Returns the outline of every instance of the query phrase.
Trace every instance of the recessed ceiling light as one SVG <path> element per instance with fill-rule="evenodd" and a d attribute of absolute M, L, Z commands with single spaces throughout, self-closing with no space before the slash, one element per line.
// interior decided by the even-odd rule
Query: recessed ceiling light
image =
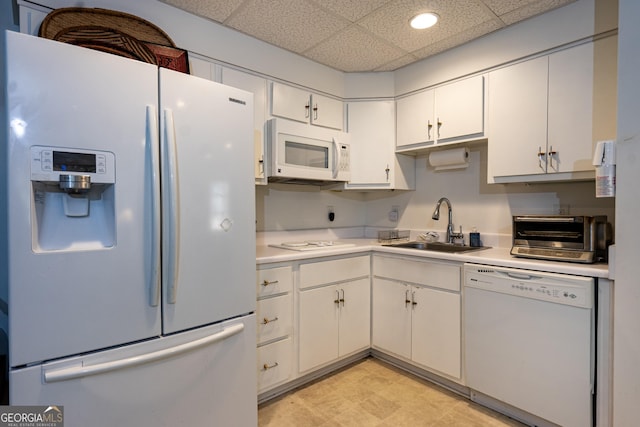
<path fill-rule="evenodd" d="M 410 20 L 410 24 L 412 28 L 417 29 L 425 29 L 431 27 L 437 23 L 438 19 L 438 15 L 434 13 L 429 12 L 427 13 L 422 13 L 414 17 Z"/>

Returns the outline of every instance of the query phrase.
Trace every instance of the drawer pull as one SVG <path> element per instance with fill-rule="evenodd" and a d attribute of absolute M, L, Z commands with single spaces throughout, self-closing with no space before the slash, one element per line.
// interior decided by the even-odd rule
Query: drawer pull
<path fill-rule="evenodd" d="M 264 325 L 278 320 L 278 319 L 277 315 L 276 317 L 272 319 L 264 318 L 262 322 L 260 322 Z"/>
<path fill-rule="evenodd" d="M 272 365 L 268 365 L 266 362 L 263 366 L 263 370 L 266 371 L 270 369 L 274 368 L 278 366 L 278 363 L 276 362 Z"/>
<path fill-rule="evenodd" d="M 265 287 L 270 285 L 279 283 L 279 280 L 269 281 L 265 279 L 262 283 L 262 287 L 263 286 Z"/>

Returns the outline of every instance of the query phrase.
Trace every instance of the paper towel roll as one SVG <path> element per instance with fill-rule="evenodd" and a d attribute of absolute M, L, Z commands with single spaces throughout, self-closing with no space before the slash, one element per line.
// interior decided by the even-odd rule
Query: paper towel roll
<path fill-rule="evenodd" d="M 429 164 L 434 167 L 436 171 L 443 170 L 467 168 L 469 164 L 468 159 L 469 154 L 467 148 L 457 148 L 431 152 L 429 155 Z"/>

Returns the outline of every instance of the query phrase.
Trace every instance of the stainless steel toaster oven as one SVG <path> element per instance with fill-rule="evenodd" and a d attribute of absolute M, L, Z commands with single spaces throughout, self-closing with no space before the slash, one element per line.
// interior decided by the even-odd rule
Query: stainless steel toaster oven
<path fill-rule="evenodd" d="M 611 225 L 607 221 L 607 216 L 536 215 L 513 216 L 513 243 L 511 254 L 518 257 L 522 257 L 582 263 L 607 262 L 608 247 L 612 239 Z"/>

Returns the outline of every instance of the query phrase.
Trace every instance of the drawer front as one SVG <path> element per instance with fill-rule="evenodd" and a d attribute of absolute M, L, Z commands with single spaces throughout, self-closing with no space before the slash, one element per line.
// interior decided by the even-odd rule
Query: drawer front
<path fill-rule="evenodd" d="M 370 260 L 369 255 L 362 256 L 303 264 L 300 265 L 300 289 L 314 286 L 369 276 L 370 272 Z"/>
<path fill-rule="evenodd" d="M 422 261 L 374 256 L 373 267 L 373 272 L 374 276 L 387 278 L 399 281 L 425 285 L 432 287 L 455 291 L 460 291 L 461 266 L 454 264 L 447 264 L 429 261 Z"/>
<path fill-rule="evenodd" d="M 290 334 L 292 329 L 292 303 L 291 294 L 287 294 L 281 296 L 259 300 L 257 303 L 257 339 L 259 344 L 278 338 L 283 337 Z"/>
<path fill-rule="evenodd" d="M 283 293 L 292 292 L 293 284 L 292 266 L 283 266 L 285 267 L 280 267 L 260 269 L 257 270 L 257 298 Z"/>
<path fill-rule="evenodd" d="M 257 348 L 258 393 L 259 393 L 271 387 L 286 381 L 290 378 L 292 370 L 292 344 L 291 337 L 283 340 L 262 346 Z"/>

